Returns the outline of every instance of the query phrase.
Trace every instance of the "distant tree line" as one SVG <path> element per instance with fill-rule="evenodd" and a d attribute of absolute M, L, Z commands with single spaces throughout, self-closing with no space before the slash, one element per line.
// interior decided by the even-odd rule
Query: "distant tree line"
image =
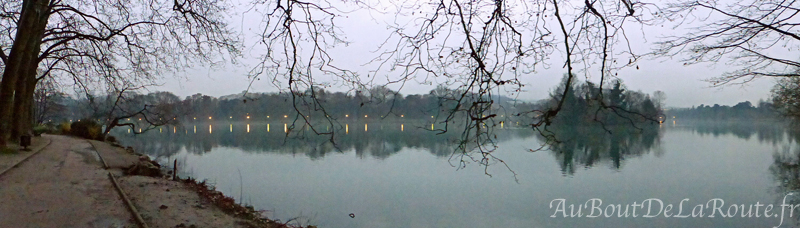
<path fill-rule="evenodd" d="M 174 119 L 178 122 L 187 122 L 211 120 L 249 120 L 253 121 L 264 120 L 287 119 L 291 120 L 304 119 L 324 121 L 326 116 L 340 121 L 389 118 L 422 119 L 433 121 L 455 122 L 458 116 L 446 116 L 459 104 L 449 95 L 454 93 L 442 85 L 426 94 L 403 95 L 398 92 L 382 87 L 376 87 L 368 90 L 347 92 L 332 92 L 321 89 L 294 93 L 245 93 L 216 97 L 197 93 L 182 99 L 169 92 L 154 92 L 146 94 L 131 92 L 102 95 L 92 95 L 82 98 L 74 98 L 62 93 L 49 93 L 36 102 L 47 108 L 40 111 L 48 119 L 40 118 L 39 123 L 74 121 L 81 119 L 93 119 L 111 125 L 114 119 L 120 119 L 115 125 L 125 125 L 125 122 L 136 122 L 140 119 L 149 119 L 151 123 L 140 123 L 144 128 L 162 125 L 167 122 L 155 123 L 160 119 Z M 519 113 L 518 107 L 532 107 L 532 103 L 519 101 L 506 97 L 497 97 L 493 102 L 495 111 L 502 113 Z M 158 112 L 141 112 L 147 107 Z M 513 117 L 502 115 L 508 119 Z M 314 98 L 309 97 L 314 92 Z M 297 113 L 307 114 L 302 116 Z M 130 126 L 136 128 L 142 126 Z"/>
<path fill-rule="evenodd" d="M 760 101 L 756 107 L 750 101 L 743 101 L 745 102 L 740 102 L 733 106 L 714 104 L 713 106 L 702 104 L 699 106 L 688 108 L 676 108 L 670 109 L 667 113 L 670 118 L 709 120 L 726 120 L 749 119 L 770 119 L 779 117 L 775 111 L 775 107 L 772 103 L 765 101 Z"/>
<path fill-rule="evenodd" d="M 290 93 L 242 93 L 216 97 L 197 93 L 182 99 L 169 92 L 136 93 L 134 89 L 123 93 L 100 95 L 91 95 L 81 98 L 74 98 L 62 93 L 49 92 L 36 101 L 48 109 L 36 112 L 45 118 L 38 119 L 39 123 L 74 121 L 81 119 L 94 119 L 108 126 L 126 126 L 148 129 L 169 123 L 217 120 L 297 120 L 304 124 L 306 120 L 327 121 L 328 116 L 339 121 L 375 120 L 403 118 L 408 119 L 420 119 L 437 123 L 456 124 L 462 119 L 477 118 L 488 118 L 474 113 L 459 113 L 454 116 L 452 111 L 464 102 L 478 101 L 478 95 L 452 90 L 440 85 L 426 94 L 404 95 L 382 86 L 340 93 L 321 89 Z M 628 89 L 621 80 L 613 80 L 609 87 L 601 88 L 594 83 L 572 80 L 568 86 L 565 77 L 547 99 L 536 102 L 527 102 L 503 96 L 495 96 L 488 106 L 494 114 L 492 124 L 497 125 L 513 122 L 517 126 L 526 126 L 536 121 L 541 113 L 523 111 L 536 109 L 545 110 L 559 104 L 564 99 L 563 109 L 552 122 L 562 125 L 585 124 L 590 123 L 608 126 L 625 125 L 634 125 L 648 122 L 655 123 L 663 116 L 662 107 L 666 96 L 658 90 L 652 95 Z M 468 94 L 463 98 L 454 94 Z M 560 94 L 566 89 L 568 93 Z"/>

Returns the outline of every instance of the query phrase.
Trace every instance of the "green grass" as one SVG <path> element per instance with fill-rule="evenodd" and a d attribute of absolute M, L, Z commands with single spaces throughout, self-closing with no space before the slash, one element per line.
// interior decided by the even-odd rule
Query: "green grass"
<path fill-rule="evenodd" d="M 17 154 L 19 151 L 15 149 L 7 147 L 0 147 L 0 154 L 4 155 Z"/>

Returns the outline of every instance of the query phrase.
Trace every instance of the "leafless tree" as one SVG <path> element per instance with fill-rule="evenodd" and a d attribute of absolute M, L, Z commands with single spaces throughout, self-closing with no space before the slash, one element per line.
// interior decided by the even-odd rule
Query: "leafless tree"
<path fill-rule="evenodd" d="M 333 57 L 328 51 L 332 46 L 346 42 L 335 23 L 347 10 L 342 8 L 343 4 L 318 1 L 283 0 L 279 1 L 259 1 L 254 7 L 256 11 L 263 12 L 264 28 L 261 37 L 267 53 L 262 56 L 260 64 L 250 72 L 254 81 L 266 77 L 291 92 L 308 88 L 332 86 L 317 80 L 319 75 L 331 75 L 338 79 L 338 83 L 351 89 L 364 91 L 371 86 L 378 74 L 387 74 L 387 84 L 404 84 L 413 80 L 429 83 L 435 79 L 444 83 L 452 93 L 444 96 L 458 105 L 436 119 L 443 126 L 438 132 L 446 132 L 451 124 L 461 120 L 457 116 L 466 116 L 460 124 L 464 129 L 459 157 L 459 167 L 471 160 L 485 165 L 491 162 L 504 162 L 490 154 L 495 149 L 491 127 L 497 124 L 498 113 L 494 98 L 501 93 L 520 94 L 524 86 L 520 79 L 540 69 L 550 67 L 547 60 L 558 54 L 565 56 L 565 60 L 557 65 L 564 68 L 570 80 L 581 74 L 588 79 L 593 78 L 601 88 L 624 67 L 634 66 L 640 57 L 630 47 L 626 32 L 627 24 L 641 25 L 651 23 L 659 9 L 653 5 L 631 0 L 611 1 L 559 1 L 555 0 L 519 1 L 446 0 L 428 1 L 355 1 L 351 6 L 357 9 L 396 15 L 397 20 L 389 26 L 392 33 L 377 50 L 378 56 L 366 65 L 376 66 L 368 75 L 360 75 L 333 65 Z M 527 110 L 512 115 L 529 115 L 535 118 L 530 127 L 542 133 L 562 108 L 562 102 L 552 109 L 542 110 Z M 622 112 L 631 112 L 608 104 L 599 107 Z M 603 104 L 602 88 L 595 97 Z M 308 123 L 303 114 L 299 114 L 300 119 Z M 562 94 L 571 92 L 565 89 Z M 289 83 L 280 85 L 285 80 Z"/>
<path fill-rule="evenodd" d="M 714 85 L 739 84 L 748 82 L 760 77 L 789 77 L 800 76 L 794 69 L 800 66 L 800 62 L 792 52 L 800 49 L 800 36 L 797 29 L 800 10 L 800 4 L 796 1 L 768 0 L 723 1 L 713 0 L 709 1 L 687 0 L 669 3 L 664 11 L 665 18 L 677 23 L 675 29 L 688 32 L 669 37 L 663 41 L 659 42 L 660 46 L 655 54 L 670 56 L 682 55 L 684 63 L 691 64 L 706 62 L 723 62 L 727 65 L 740 67 L 735 68 L 723 75 L 709 80 Z"/>
<path fill-rule="evenodd" d="M 0 27 L 4 32 L 0 39 L 0 55 L 4 63 L 3 81 L 0 85 L 0 106 L 7 107 L 0 110 L 0 146 L 4 145 L 10 135 L 28 131 L 30 127 L 25 107 L 31 107 L 34 86 L 45 76 L 72 82 L 88 91 L 99 85 L 142 85 L 151 84 L 168 73 L 175 73 L 198 64 L 212 64 L 226 60 L 216 53 L 227 53 L 235 57 L 239 50 L 236 38 L 226 25 L 224 17 L 231 6 L 228 2 L 219 0 L 137 0 L 129 1 L 105 0 L 78 1 L 74 0 L 25 0 L 0 2 Z M 37 75 L 35 69 L 40 69 L 42 73 Z"/>
<path fill-rule="evenodd" d="M 54 80 L 45 78 L 41 83 L 38 83 L 34 92 L 34 104 L 35 104 L 33 112 L 35 123 L 42 124 L 47 122 L 65 111 L 66 107 L 61 103 L 66 96 L 64 93 L 57 88 L 57 84 Z"/>
<path fill-rule="evenodd" d="M 657 108 L 659 109 L 663 109 L 665 105 L 665 102 L 667 98 L 667 94 L 662 91 L 658 90 L 653 93 L 653 99 L 652 99 L 655 103 Z"/>
<path fill-rule="evenodd" d="M 414 29 L 405 28 L 399 24 L 393 27 L 396 36 L 387 39 L 386 45 L 390 50 L 374 60 L 395 69 L 400 69 L 400 83 L 420 76 L 444 79 L 461 93 L 454 95 L 459 104 L 441 119 L 445 132 L 457 113 L 464 113 L 467 117 L 462 124 L 466 129 L 462 134 L 461 153 L 455 154 L 460 167 L 470 161 L 485 164 L 504 161 L 491 154 L 496 148 L 491 127 L 498 123 L 498 108 L 493 108 L 495 97 L 504 92 L 518 95 L 524 87 L 520 79 L 541 69 L 551 67 L 547 60 L 559 54 L 564 55 L 564 61 L 557 65 L 563 67 L 567 74 L 567 85 L 580 74 L 588 80 L 594 78 L 600 88 L 595 98 L 601 104 L 600 108 L 607 108 L 622 112 L 631 111 L 604 103 L 602 91 L 605 84 L 614 77 L 620 68 L 634 66 L 639 56 L 631 50 L 626 34 L 626 23 L 648 24 L 653 20 L 652 10 L 658 10 L 652 5 L 627 0 L 619 1 L 464 1 L 453 0 L 449 1 L 432 1 L 426 5 L 433 7 L 420 9 L 411 16 L 407 10 L 416 8 L 411 3 L 397 2 L 398 14 L 413 17 L 412 21 L 420 21 Z M 548 135 L 547 127 L 563 108 L 564 98 L 554 106 L 543 110 L 526 110 L 511 115 L 534 114 L 529 126 L 534 130 Z M 567 86 L 557 92 L 563 95 L 571 92 Z"/>
<path fill-rule="evenodd" d="M 788 117 L 792 118 L 796 118 L 800 117 L 800 77 L 791 77 L 789 78 L 783 78 L 779 79 L 775 85 L 772 90 L 772 100 L 775 107 L 780 113 Z"/>
<path fill-rule="evenodd" d="M 343 12 L 340 8 L 347 4 L 343 1 L 338 2 L 284 0 L 274 1 L 256 1 L 250 9 L 261 16 L 263 26 L 259 35 L 260 41 L 258 47 L 263 47 L 264 52 L 259 58 L 259 63 L 250 70 L 249 75 L 253 81 L 263 78 L 268 79 L 283 92 L 291 93 L 293 106 L 296 112 L 293 123 L 289 127 L 288 135 L 293 128 L 308 126 L 315 134 L 328 134 L 333 143 L 335 129 L 342 127 L 325 110 L 324 105 L 317 97 L 317 92 L 333 85 L 321 81 L 322 76 L 332 76 L 342 80 L 343 85 L 348 85 L 361 92 L 368 89 L 355 72 L 332 65 L 333 56 L 328 53 L 328 49 L 346 43 L 343 32 L 336 26 L 336 18 Z M 324 131 L 311 124 L 308 118 L 308 114 L 314 111 L 322 112 L 329 128 Z"/>
<path fill-rule="evenodd" d="M 138 91 L 148 86 L 142 86 L 138 87 L 127 87 L 109 90 L 104 96 L 95 96 L 87 93 L 87 105 L 91 112 L 90 118 L 99 120 L 105 128 L 102 133 L 101 138 L 105 139 L 112 130 L 117 127 L 129 127 L 134 134 L 140 134 L 159 127 L 167 125 L 177 125 L 179 122 L 177 118 L 179 115 L 177 106 L 181 100 L 174 95 L 164 92 L 159 92 L 147 94 L 139 94 Z"/>

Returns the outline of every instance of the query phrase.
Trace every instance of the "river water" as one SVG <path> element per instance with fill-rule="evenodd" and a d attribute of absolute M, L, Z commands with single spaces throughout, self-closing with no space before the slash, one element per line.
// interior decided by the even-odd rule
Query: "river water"
<path fill-rule="evenodd" d="M 574 128 L 558 131 L 559 143 L 534 152 L 547 139 L 529 129 L 495 128 L 497 150 L 491 154 L 506 163 L 493 159 L 487 164 L 480 162 L 480 154 L 472 154 L 474 160 L 454 150 L 453 140 L 458 138 L 458 134 L 439 135 L 427 130 L 428 124 L 391 122 L 345 123 L 332 144 L 327 136 L 314 136 L 313 129 L 301 128 L 291 129 L 291 123 L 199 122 L 180 127 L 163 127 L 135 137 L 126 130 L 115 131 L 120 141 L 167 164 L 177 159 L 181 175 L 209 181 L 226 194 L 262 210 L 272 219 L 329 227 L 734 227 L 789 227 L 797 225 L 800 209 L 780 205 L 800 202 L 794 192 L 800 188 L 800 152 L 797 145 L 800 135 L 778 124 L 768 123 L 745 124 L 741 123 L 687 124 L 671 122 L 639 131 L 608 133 L 602 130 Z"/>

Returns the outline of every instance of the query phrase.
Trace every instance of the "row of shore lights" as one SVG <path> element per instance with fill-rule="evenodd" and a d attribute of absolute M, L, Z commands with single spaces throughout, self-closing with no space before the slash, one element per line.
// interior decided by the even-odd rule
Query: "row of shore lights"
<path fill-rule="evenodd" d="M 250 119 L 250 116 L 248 115 L 247 114 L 246 119 Z M 212 120 L 212 116 L 209 116 L 208 119 L 211 120 Z M 285 115 L 282 117 L 287 118 L 288 118 L 288 115 Z M 349 114 L 346 114 L 345 117 L 348 118 L 349 116 Z M 368 118 L 368 115 L 364 115 L 365 118 Z M 404 118 L 404 115 L 400 115 L 401 118 Z M 234 116 L 230 116 L 229 119 L 232 119 L 233 117 Z M 194 120 L 198 119 L 196 118 L 198 117 L 193 117 Z M 267 116 L 267 118 L 270 118 L 270 116 Z M 311 116 L 305 116 L 308 118 Z M 434 116 L 431 116 L 431 118 L 434 118 Z M 142 118 L 138 119 L 141 120 L 141 119 Z M 382 115 L 381 117 L 383 117 Z M 128 120 L 130 120 L 129 118 Z"/>
<path fill-rule="evenodd" d="M 250 116 L 248 115 L 247 114 L 246 119 L 250 119 Z M 208 119 L 211 120 L 212 120 L 212 116 L 209 116 Z M 346 114 L 345 116 L 346 118 L 349 117 L 349 114 Z M 282 117 L 287 118 L 288 118 L 288 115 L 285 115 Z M 365 118 L 368 118 L 368 115 L 364 115 Z M 400 115 L 401 118 L 404 118 L 404 115 Z M 232 119 L 233 117 L 234 116 L 230 116 L 229 119 Z M 193 117 L 194 120 L 198 119 L 196 118 L 198 117 Z M 141 118 L 137 119 L 140 121 L 143 119 Z M 129 121 L 130 121 L 130 118 L 126 119 Z M 267 116 L 267 118 L 270 118 L 270 116 Z M 305 116 L 308 118 L 311 116 Z M 434 116 L 431 116 L 431 118 L 434 118 Z M 76 121 L 80 122 L 80 119 Z M 174 120 L 177 118 L 173 118 Z M 160 117 L 159 120 L 161 120 Z M 69 121 L 72 122 L 72 120 Z M 383 117 L 382 115 L 381 117 Z M 51 119 L 50 121 L 52 121 Z"/>
<path fill-rule="evenodd" d="M 246 116 L 246 119 L 250 119 L 250 115 Z M 211 120 L 212 120 L 212 116 L 209 116 L 208 119 Z M 347 113 L 345 116 L 346 118 L 350 116 Z M 287 118 L 288 118 L 288 115 L 285 115 L 282 117 Z M 364 115 L 365 118 L 368 118 L 368 115 Z M 229 119 L 232 119 L 233 117 L 234 116 L 230 116 Z M 405 115 L 400 115 L 401 118 L 405 117 L 403 116 Z M 198 117 L 193 117 L 194 120 L 198 119 L 196 118 Z M 137 119 L 140 121 L 143 119 L 141 118 Z M 130 118 L 126 119 L 129 121 L 130 121 Z M 270 116 L 267 116 L 267 118 L 270 118 Z M 434 116 L 431 116 L 431 118 L 434 118 Z M 80 119 L 76 121 L 80 122 Z M 311 116 L 306 116 L 307 118 Z M 173 118 L 174 120 L 177 118 Z M 69 121 L 72 122 L 72 120 Z M 382 115 L 381 117 L 383 117 Z M 159 120 L 161 120 L 160 118 Z M 52 121 L 51 119 L 50 121 Z"/>

